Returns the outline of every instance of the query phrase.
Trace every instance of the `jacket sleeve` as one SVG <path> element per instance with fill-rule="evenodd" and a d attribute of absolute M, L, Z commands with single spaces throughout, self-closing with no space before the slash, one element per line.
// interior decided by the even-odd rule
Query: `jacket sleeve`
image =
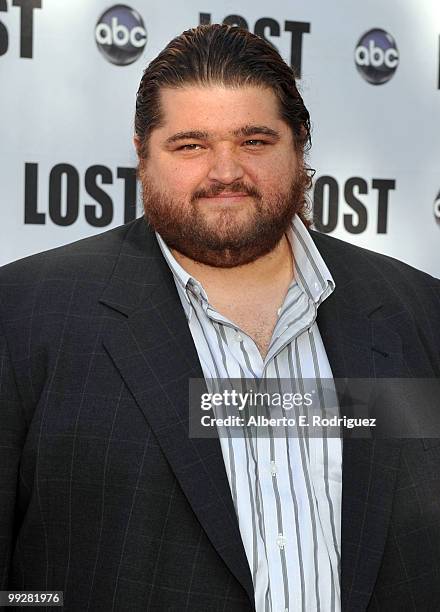
<path fill-rule="evenodd" d="M 26 424 L 21 401 L 15 379 L 8 348 L 0 320 L 0 590 L 6 590 L 8 584 L 10 563 L 15 539 L 15 527 L 14 523 L 16 496 L 21 454 L 26 434 Z"/>

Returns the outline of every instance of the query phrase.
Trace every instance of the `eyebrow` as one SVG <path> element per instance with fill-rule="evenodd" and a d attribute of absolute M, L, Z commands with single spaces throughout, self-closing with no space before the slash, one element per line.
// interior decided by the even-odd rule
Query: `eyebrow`
<path fill-rule="evenodd" d="M 233 131 L 232 134 L 235 136 L 243 136 L 241 137 L 251 136 L 257 134 L 263 134 L 274 138 L 278 140 L 280 137 L 280 133 L 273 129 L 266 126 L 260 125 L 248 125 Z"/>
<path fill-rule="evenodd" d="M 280 135 L 278 131 L 263 125 L 246 125 L 230 132 L 233 136 L 242 137 L 252 136 L 258 134 L 263 134 L 271 137 L 276 140 L 280 140 Z M 169 137 L 165 141 L 165 145 L 170 145 L 182 140 L 209 140 L 213 135 L 207 132 L 196 130 L 191 130 L 189 131 L 185 131 L 179 132 Z"/>

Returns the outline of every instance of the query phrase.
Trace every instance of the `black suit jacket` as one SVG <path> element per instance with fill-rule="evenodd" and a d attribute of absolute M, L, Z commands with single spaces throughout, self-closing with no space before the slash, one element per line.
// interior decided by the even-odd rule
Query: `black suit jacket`
<path fill-rule="evenodd" d="M 0 354 L 0 589 L 64 590 L 65 611 L 103 611 L 249 612 L 253 609 L 253 586 L 237 523 L 218 439 L 188 439 L 188 379 L 204 377 L 173 279 L 152 232 L 142 219 L 100 235 L 10 264 L 0 271 L 1 323 Z M 440 610 L 440 440 L 344 440 L 343 451 L 342 548 L 342 605 L 344 611 Z M 336 290 L 319 308 L 318 324 L 335 377 L 431 377 L 440 375 L 440 282 L 399 262 L 313 232 L 315 242 L 336 281 Z"/>

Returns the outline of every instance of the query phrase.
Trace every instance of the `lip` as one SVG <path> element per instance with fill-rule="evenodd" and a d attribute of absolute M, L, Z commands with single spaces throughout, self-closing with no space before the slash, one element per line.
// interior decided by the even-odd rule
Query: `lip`
<path fill-rule="evenodd" d="M 245 197 L 249 197 L 247 193 L 223 193 L 213 196 L 208 196 L 205 198 L 201 198 L 204 199 L 236 199 Z"/>

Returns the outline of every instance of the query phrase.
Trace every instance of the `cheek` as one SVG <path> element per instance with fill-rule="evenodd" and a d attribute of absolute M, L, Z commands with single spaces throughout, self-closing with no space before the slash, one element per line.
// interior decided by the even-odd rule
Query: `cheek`
<path fill-rule="evenodd" d="M 259 167 L 257 170 L 253 169 L 253 173 L 248 173 L 252 181 L 256 186 L 265 191 L 276 191 L 281 190 L 290 185 L 295 174 L 295 167 L 287 164 L 281 158 L 277 163 L 266 166 Z"/>
<path fill-rule="evenodd" d="M 281 151 L 276 154 L 274 161 L 274 165 L 277 170 L 277 173 L 281 178 L 282 176 L 291 178 L 297 170 L 298 162 L 297 156 L 293 151 L 289 150 L 288 152 L 283 152 Z"/>
<path fill-rule="evenodd" d="M 294 158 L 277 154 L 267 159 L 258 160 L 258 163 L 252 165 L 248 170 L 248 175 L 255 184 L 264 190 L 271 191 L 276 191 L 290 185 L 291 181 L 295 174 L 297 166 Z"/>
<path fill-rule="evenodd" d="M 191 163 L 192 160 L 179 161 L 167 158 L 165 159 L 159 159 L 154 168 L 154 175 L 157 180 L 163 182 L 165 187 L 171 188 L 178 191 L 184 191 L 191 190 L 198 186 L 200 182 L 204 180 L 204 169 L 202 163 Z"/>
<path fill-rule="evenodd" d="M 206 177 L 200 167 L 195 166 L 191 168 L 191 163 L 184 166 L 180 165 L 175 165 L 169 169 L 167 180 L 167 184 L 163 185 L 181 198 L 185 198 L 189 197 L 206 183 Z"/>

